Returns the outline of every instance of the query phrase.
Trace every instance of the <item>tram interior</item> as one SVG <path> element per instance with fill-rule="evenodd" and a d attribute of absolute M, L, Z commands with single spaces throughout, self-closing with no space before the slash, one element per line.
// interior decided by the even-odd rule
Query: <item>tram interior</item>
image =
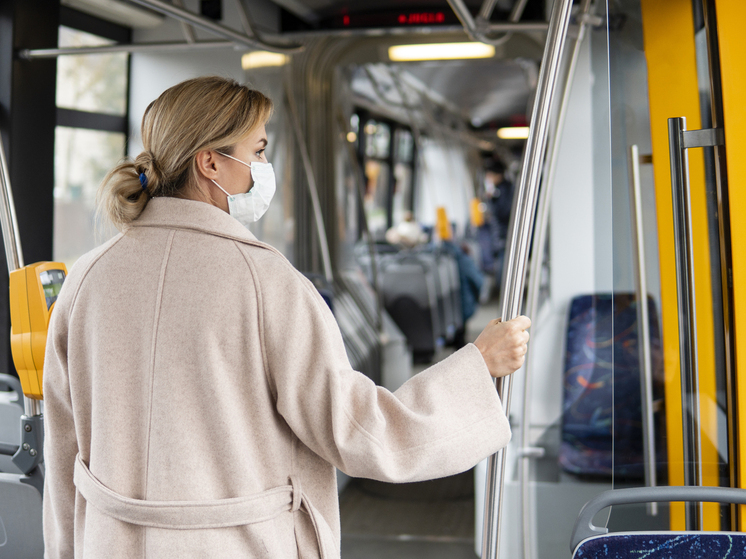
<path fill-rule="evenodd" d="M 462 329 L 465 342 L 473 341 L 485 323 L 501 315 L 505 261 L 516 212 L 495 241 L 495 186 L 488 175 L 490 162 L 500 161 L 504 180 L 520 187 L 527 139 L 500 139 L 498 129 L 529 127 L 548 33 L 542 28 L 504 32 L 486 59 L 392 61 L 389 47 L 417 43 L 432 45 L 470 41 L 449 2 L 371 2 L 327 0 L 174 0 L 172 5 L 254 39 L 265 38 L 280 51 L 302 44 L 300 52 L 262 52 L 160 12 L 149 0 L 61 0 L 53 33 L 15 46 L 17 58 L 0 61 L 4 65 L 54 65 L 56 119 L 39 130 L 48 137 L 37 165 L 47 168 L 45 194 L 53 206 L 53 241 L 33 251 L 68 265 L 116 232 L 95 214 L 96 191 L 105 173 L 123 157 L 141 152 L 139 125 L 146 106 L 168 87 L 193 76 L 218 74 L 251 84 L 274 100 L 275 112 L 268 125 L 268 158 L 277 173 L 277 192 L 266 216 L 251 228 L 257 237 L 278 249 L 313 282 L 334 309 L 352 365 L 379 384 L 394 391 L 410 377 L 453 351 Z M 669 164 L 651 140 L 651 60 L 644 34 L 646 0 L 575 2 L 550 120 L 541 187 L 547 191 L 544 245 L 533 246 L 524 302 L 534 296 L 529 360 L 514 376 L 510 416 L 513 435 L 507 454 L 499 557 L 567 558 L 575 519 L 584 504 L 605 490 L 649 485 L 668 484 L 672 405 L 664 393 L 664 296 L 670 280 L 662 277 L 660 234 L 656 166 Z M 396 486 L 339 476 L 343 558 L 394 557 L 475 557 L 481 555 L 487 462 L 451 479 Z M 0 557 L 41 557 L 41 496 L 27 485 L 11 504 L 0 503 Z M 668 504 L 615 506 L 597 515 L 595 524 L 615 531 L 684 529 Z M 715 485 L 728 485 L 729 441 L 725 381 L 718 376 L 705 440 Z M 686 3 L 692 13 L 702 115 L 709 111 L 707 40 L 701 10 L 712 1 Z M 19 386 L 10 378 L 0 396 L 0 442 L 17 444 L 23 402 Z M 554 1 L 496 0 L 491 22 L 507 22 L 520 3 L 517 24 L 549 21 Z M 639 356 L 639 267 L 644 267 L 652 370 L 647 405 Z M 706 178 L 705 228 L 709 232 L 713 291 L 719 282 L 715 179 Z M 477 312 L 464 322 L 462 273 L 457 254 L 469 260 L 484 282 L 476 294 Z M 33 49 L 117 45 L 142 45 L 132 52 L 69 54 L 35 60 Z M 639 151 L 640 210 L 630 199 L 630 145 Z M 712 363 L 723 362 L 723 319 L 714 302 L 713 352 Z M 729 507 L 713 505 L 709 527 L 727 530 L 732 521 Z M 24 177 L 13 183 L 20 218 L 28 219 Z M 8 456 L 0 456 L 0 485 L 21 473 Z M 1 119 L 5 149 L 18 131 Z M 193 46 L 168 50 L 152 46 L 160 42 Z M 11 155 L 10 177 L 21 177 Z M 464 3 L 475 15 L 482 2 Z M 26 58 L 18 57 L 18 48 L 32 49 Z M 13 22 L 10 7 L 1 16 Z"/>

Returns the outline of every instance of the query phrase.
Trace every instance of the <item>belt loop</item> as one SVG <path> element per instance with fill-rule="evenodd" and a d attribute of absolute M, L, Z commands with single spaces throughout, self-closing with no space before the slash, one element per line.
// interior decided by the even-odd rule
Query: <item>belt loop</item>
<path fill-rule="evenodd" d="M 291 512 L 295 512 L 299 510 L 301 505 L 302 492 L 301 487 L 300 479 L 296 476 L 290 476 L 290 481 L 292 485 L 292 503 Z"/>

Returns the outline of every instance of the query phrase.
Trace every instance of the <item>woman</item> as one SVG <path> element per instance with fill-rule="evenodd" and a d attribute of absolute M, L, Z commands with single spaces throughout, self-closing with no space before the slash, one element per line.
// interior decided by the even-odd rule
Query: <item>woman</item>
<path fill-rule="evenodd" d="M 509 442 L 510 430 L 489 376 L 509 375 L 523 363 L 529 319 L 490 324 L 477 341 L 390 393 L 351 369 L 335 319 L 315 290 L 275 249 L 257 241 L 243 224 L 259 218 L 274 190 L 274 176 L 263 155 L 267 143 L 264 127 L 273 107 L 267 97 L 231 81 L 215 77 L 194 79 L 170 88 L 148 107 L 141 126 L 145 151 L 132 162 L 119 165 L 104 181 L 101 204 L 123 233 L 80 259 L 71 270 L 57 302 L 48 339 L 44 385 L 46 401 L 46 472 L 44 522 L 46 558 L 339 557 L 340 535 L 335 466 L 352 475 L 402 483 L 462 472 Z"/>

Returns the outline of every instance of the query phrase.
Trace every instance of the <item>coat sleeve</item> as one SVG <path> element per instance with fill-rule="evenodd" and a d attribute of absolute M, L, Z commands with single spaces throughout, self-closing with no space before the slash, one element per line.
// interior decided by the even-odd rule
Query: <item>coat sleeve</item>
<path fill-rule="evenodd" d="M 393 482 L 404 482 L 436 478 L 464 471 L 507 444 L 510 438 L 510 429 L 490 375 L 479 350 L 471 343 L 447 359 L 412 378 L 394 393 L 376 385 L 364 375 L 352 369 L 346 354 L 341 334 L 332 313 L 309 282 L 286 264 L 287 270 L 273 264 L 260 275 L 254 270 L 255 281 L 259 286 L 265 365 L 276 399 L 278 410 L 301 441 L 316 453 L 349 475 Z"/>
<path fill-rule="evenodd" d="M 45 478 L 43 508 L 43 527 L 45 546 L 45 559 L 72 559 L 74 555 L 74 514 L 76 490 L 73 481 L 74 462 L 78 449 L 76 433 L 74 424 L 67 364 L 67 313 L 57 305 L 50 324 L 45 357 L 43 385 L 45 400 L 45 440 L 44 444 L 45 466 Z"/>

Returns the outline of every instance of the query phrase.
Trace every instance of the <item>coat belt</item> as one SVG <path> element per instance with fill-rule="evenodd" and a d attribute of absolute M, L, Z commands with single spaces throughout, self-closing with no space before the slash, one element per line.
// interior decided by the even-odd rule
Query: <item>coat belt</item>
<path fill-rule="evenodd" d="M 317 536 L 321 557 L 327 557 L 326 549 L 336 549 L 328 528 L 321 520 L 321 516 L 302 493 L 299 480 L 291 475 L 291 484 L 274 488 L 248 497 L 198 501 L 159 501 L 135 499 L 122 496 L 107 487 L 92 474 L 79 454 L 76 458 L 74 473 L 74 484 L 86 502 L 108 516 L 131 524 L 156 528 L 182 530 L 205 529 L 242 526 L 270 520 L 285 512 L 295 512 L 303 507 L 310 517 Z"/>

